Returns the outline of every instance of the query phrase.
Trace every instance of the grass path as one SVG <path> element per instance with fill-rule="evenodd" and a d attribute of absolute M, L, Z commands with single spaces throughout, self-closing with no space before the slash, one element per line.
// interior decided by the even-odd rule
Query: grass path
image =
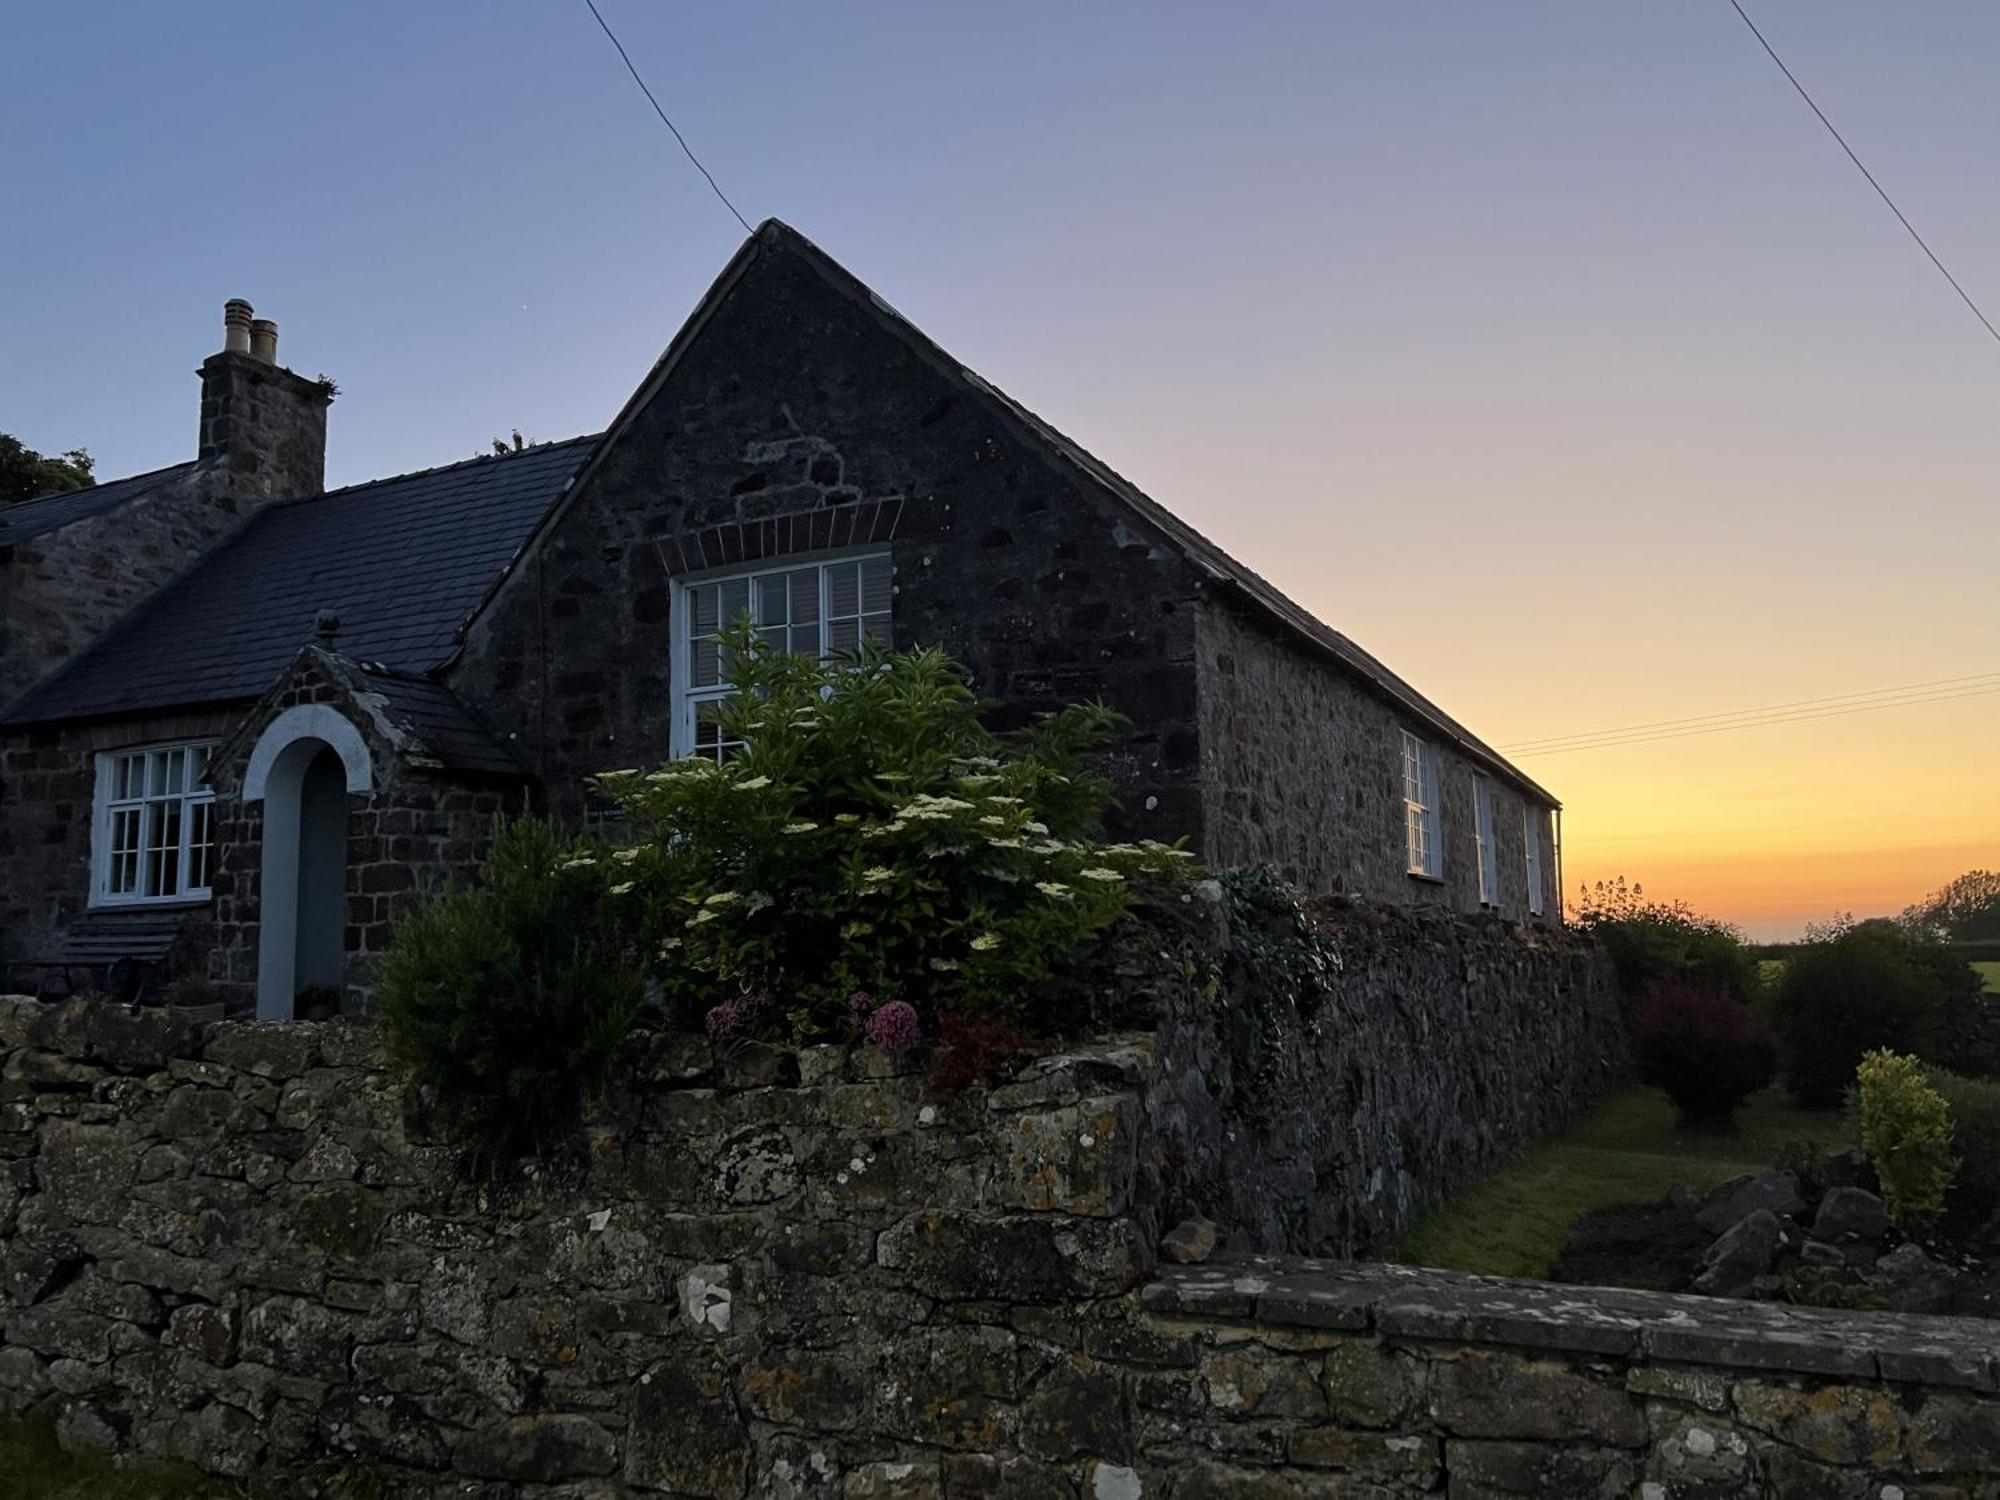
<path fill-rule="evenodd" d="M 73 1454 L 62 1452 L 49 1425 L 30 1421 L 0 1421 L 0 1496 L 8 1500 L 239 1500 L 241 1489 L 201 1476 L 184 1466 L 150 1464 L 120 1470 L 106 1456 L 93 1453 Z"/>
<path fill-rule="evenodd" d="M 1417 1224 L 1400 1248 L 1399 1259 L 1411 1263 L 1508 1276 L 1543 1276 L 1577 1219 L 1591 1209 L 1622 1203 L 1659 1201 L 1676 1183 L 1706 1189 L 1743 1173 L 1768 1169 L 1789 1142 L 1804 1139 L 1829 1149 L 1852 1144 L 1849 1123 L 1837 1112 L 1799 1110 L 1774 1089 L 1753 1096 L 1739 1113 L 1736 1133 L 1725 1135 L 1681 1130 L 1666 1097 L 1655 1089 L 1631 1089 L 1613 1096 L 1584 1124 L 1567 1136 L 1541 1143 L 1468 1194 Z"/>

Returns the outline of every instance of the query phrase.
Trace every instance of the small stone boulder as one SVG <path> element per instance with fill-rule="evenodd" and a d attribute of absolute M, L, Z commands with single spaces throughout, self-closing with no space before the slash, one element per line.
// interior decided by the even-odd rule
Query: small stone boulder
<path fill-rule="evenodd" d="M 1875 1273 L 1868 1279 L 1880 1292 L 1889 1309 L 1896 1312 L 1943 1313 L 1951 1308 L 1958 1286 L 1958 1276 L 1951 1268 L 1933 1259 L 1917 1244 L 1907 1243 L 1876 1261 Z"/>
<path fill-rule="evenodd" d="M 1710 1248 L 1693 1283 L 1695 1291 L 1714 1296 L 1739 1297 L 1751 1291 L 1758 1278 L 1770 1272 L 1784 1243 L 1784 1229 L 1775 1212 L 1760 1208 L 1734 1223 Z"/>
<path fill-rule="evenodd" d="M 1880 1184 L 1874 1169 L 1860 1149 L 1851 1147 L 1828 1154 L 1818 1169 L 1819 1178 L 1829 1190 L 1844 1187 L 1860 1188 L 1870 1192 L 1879 1192 Z"/>
<path fill-rule="evenodd" d="M 1745 1175 L 1725 1183 L 1709 1194 L 1695 1217 L 1700 1227 L 1719 1235 L 1760 1210 L 1776 1217 L 1791 1217 L 1801 1213 L 1805 1205 L 1799 1193 L 1796 1176 L 1789 1172 L 1773 1172 L 1760 1175 Z"/>
<path fill-rule="evenodd" d="M 1217 1249 L 1219 1238 L 1217 1226 L 1206 1217 L 1194 1216 L 1180 1222 L 1162 1239 L 1161 1252 L 1166 1260 L 1181 1264 L 1205 1263 Z"/>
<path fill-rule="evenodd" d="M 1812 1228 L 1814 1239 L 1831 1242 L 1850 1240 L 1872 1243 L 1880 1241 L 1887 1232 L 1889 1220 L 1886 1205 L 1880 1197 L 1859 1187 L 1841 1186 L 1828 1191 L 1821 1203 Z"/>

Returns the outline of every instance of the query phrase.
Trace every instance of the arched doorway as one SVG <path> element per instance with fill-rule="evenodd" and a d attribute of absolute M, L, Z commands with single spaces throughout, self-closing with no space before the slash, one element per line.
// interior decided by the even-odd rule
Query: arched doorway
<path fill-rule="evenodd" d="M 347 827 L 349 794 L 372 790 L 372 761 L 360 734 L 344 716 L 323 705 L 302 705 L 277 716 L 253 748 L 245 775 L 243 800 L 263 802 L 258 951 L 258 1017 L 280 1019 L 293 1017 L 298 994 L 309 986 L 344 987 L 346 963 Z"/>

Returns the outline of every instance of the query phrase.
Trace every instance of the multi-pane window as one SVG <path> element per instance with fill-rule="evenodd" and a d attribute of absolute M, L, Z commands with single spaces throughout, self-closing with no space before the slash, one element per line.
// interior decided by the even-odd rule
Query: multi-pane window
<path fill-rule="evenodd" d="M 100 757 L 94 898 L 101 904 L 203 899 L 210 894 L 215 848 L 213 791 L 203 784 L 211 743 L 197 743 L 108 753 Z"/>
<path fill-rule="evenodd" d="M 1475 779 L 1475 823 L 1480 899 L 1485 906 L 1499 905 L 1499 877 L 1492 783 L 1482 776 Z"/>
<path fill-rule="evenodd" d="M 1441 877 L 1443 866 L 1439 807 L 1437 747 L 1404 730 L 1401 734 L 1408 867 L 1411 874 L 1435 878 Z"/>
<path fill-rule="evenodd" d="M 1529 913 L 1540 916 L 1544 910 L 1541 831 L 1542 819 L 1538 809 L 1528 805 L 1523 812 L 1523 822 Z"/>
<path fill-rule="evenodd" d="M 799 564 L 689 582 L 682 590 L 675 751 L 723 760 L 741 745 L 724 739 L 715 714 L 732 692 L 719 635 L 746 614 L 765 642 L 774 649 L 819 657 L 857 651 L 864 636 L 890 641 L 891 560 L 887 552 L 832 561 Z"/>

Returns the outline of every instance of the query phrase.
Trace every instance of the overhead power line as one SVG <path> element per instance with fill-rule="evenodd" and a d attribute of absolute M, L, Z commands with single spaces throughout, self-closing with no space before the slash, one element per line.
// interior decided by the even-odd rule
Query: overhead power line
<path fill-rule="evenodd" d="M 1792 710 L 1894 697 L 1976 685 L 2000 685 L 2000 672 L 1989 672 L 1901 686 L 1797 700 L 1732 711 L 1623 726 L 1512 743 L 1504 748 L 1510 750 L 1531 750 L 1559 744 L 1654 731 L 1666 731 L 1716 722 L 1785 713 Z"/>
<path fill-rule="evenodd" d="M 1507 753 L 1525 756 L 1552 755 L 1677 739 L 2000 694 L 2000 672 L 1868 692 L 1804 700 L 1724 714 L 1707 715 L 1518 743 L 1502 747 Z"/>
<path fill-rule="evenodd" d="M 753 233 L 752 227 L 723 191 L 714 177 L 695 155 L 685 139 L 661 106 L 632 61 L 625 48 L 599 11 L 594 0 L 584 0 L 591 13 L 620 56 L 629 72 L 662 122 L 672 134 L 689 160 L 703 176 L 714 193 L 747 233 Z"/>
<path fill-rule="evenodd" d="M 1843 150 L 1849 159 L 1968 308 L 1996 341 L 2000 341 L 2000 333 L 1945 265 L 1862 161 L 1752 20 L 1738 0 L 1730 0 L 1731 5 L 1765 51 Z"/>

